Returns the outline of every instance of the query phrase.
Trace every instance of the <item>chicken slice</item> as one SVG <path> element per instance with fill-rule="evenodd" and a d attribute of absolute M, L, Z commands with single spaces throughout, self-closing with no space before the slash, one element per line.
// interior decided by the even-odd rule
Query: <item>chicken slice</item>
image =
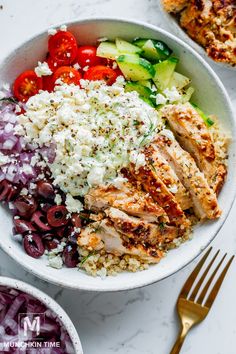
<path fill-rule="evenodd" d="M 157 145 L 153 144 L 145 148 L 144 152 L 146 157 L 147 163 L 151 165 L 158 177 L 162 180 L 169 190 L 175 197 L 180 206 L 184 210 L 189 209 L 192 205 L 192 201 L 189 193 L 183 185 L 174 171 L 166 160 L 162 155 Z"/>
<path fill-rule="evenodd" d="M 149 245 L 155 246 L 170 242 L 178 236 L 178 229 L 173 226 L 168 226 L 163 223 L 157 224 L 149 223 L 139 218 L 129 216 L 125 213 L 115 208 L 111 208 L 106 210 L 106 214 L 112 222 L 115 229 L 119 232 L 123 234 L 125 238 L 133 239 L 134 243 L 151 244 Z"/>
<path fill-rule="evenodd" d="M 99 251 L 104 248 L 106 252 L 111 253 L 117 256 L 121 256 L 125 254 L 135 256 L 150 263 L 158 263 L 163 256 L 164 256 L 164 252 L 151 247 L 150 248 L 146 248 L 140 244 L 134 246 L 131 242 L 127 242 L 123 240 L 122 235 L 118 232 L 116 230 L 109 219 L 104 219 L 99 223 L 95 223 L 91 224 L 82 230 L 79 236 L 77 241 L 79 246 L 87 249 L 90 251 Z"/>
<path fill-rule="evenodd" d="M 137 169 L 134 164 L 130 164 L 129 169 L 132 176 L 136 181 L 142 185 L 142 186 L 152 197 L 166 212 L 170 220 L 170 223 L 178 227 L 180 235 L 183 234 L 190 225 L 190 222 L 187 218 L 177 201 L 173 194 L 169 191 L 167 187 L 157 175 L 153 168 L 147 165 L 141 167 Z"/>
<path fill-rule="evenodd" d="M 112 185 L 93 188 L 89 190 L 88 194 L 85 197 L 85 205 L 87 209 L 97 212 L 112 207 L 117 208 L 124 211 L 131 215 L 141 217 L 148 221 L 156 221 L 159 219 L 164 222 L 166 222 L 169 220 L 166 213 L 162 207 L 155 203 L 151 196 L 143 191 L 136 188 L 130 183 L 124 183 L 122 187 L 119 189 Z"/>
<path fill-rule="evenodd" d="M 180 12 L 183 8 L 187 6 L 188 2 L 188 0 L 162 0 L 163 5 L 165 10 L 168 12 L 172 13 L 176 13 Z"/>
<path fill-rule="evenodd" d="M 220 190 L 226 177 L 226 167 L 220 160 L 217 154 L 212 137 L 203 120 L 196 110 L 188 103 L 184 104 L 166 106 L 163 110 L 164 116 L 167 120 L 178 141 L 180 142 L 181 146 L 193 156 L 199 168 L 204 174 L 210 186 L 217 194 Z"/>
<path fill-rule="evenodd" d="M 210 188 L 204 175 L 198 168 L 194 160 L 189 153 L 182 149 L 176 140 L 172 136 L 172 139 L 168 138 L 164 135 L 159 134 L 155 142 L 161 149 L 164 156 L 169 162 L 175 170 L 180 179 L 185 186 L 189 191 L 193 201 L 193 207 L 196 214 L 200 219 L 213 219 L 217 218 L 221 215 L 221 211 L 218 205 L 217 199 L 215 194 L 211 188 Z"/>

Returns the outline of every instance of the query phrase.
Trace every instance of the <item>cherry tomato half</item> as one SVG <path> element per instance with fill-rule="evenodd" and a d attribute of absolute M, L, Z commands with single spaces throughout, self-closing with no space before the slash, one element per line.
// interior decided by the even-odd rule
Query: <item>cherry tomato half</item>
<path fill-rule="evenodd" d="M 52 72 L 55 72 L 59 67 L 59 65 L 57 61 L 55 60 L 49 55 L 46 60 L 47 63 Z"/>
<path fill-rule="evenodd" d="M 28 70 L 19 75 L 16 79 L 13 86 L 13 92 L 15 97 L 20 101 L 25 102 L 32 96 L 38 93 L 40 89 L 42 89 L 43 85 L 42 78 L 38 77 L 34 71 L 30 70 Z"/>
<path fill-rule="evenodd" d="M 68 65 L 72 63 L 75 59 L 77 55 L 77 43 L 75 38 L 70 32 L 66 31 L 59 31 L 54 35 L 49 38 L 48 47 L 49 52 L 51 57 L 52 58 L 60 65 Z"/>
<path fill-rule="evenodd" d="M 48 75 L 50 76 L 44 76 L 42 77 L 43 81 L 43 90 L 45 90 L 49 92 L 52 92 L 54 88 L 54 84 L 53 75 Z"/>
<path fill-rule="evenodd" d="M 102 62 L 101 58 L 96 55 L 97 49 L 95 46 L 91 46 L 87 45 L 89 46 L 82 46 L 78 48 L 77 55 L 77 59 L 78 63 L 81 67 L 82 68 L 88 66 L 93 66 L 101 64 Z"/>
<path fill-rule="evenodd" d="M 80 84 L 80 80 L 82 77 L 81 73 L 75 70 L 74 68 L 66 66 L 61 66 L 63 67 L 58 68 L 54 74 L 53 75 L 53 80 L 54 84 L 59 79 L 61 79 L 64 83 L 69 84 L 81 85 Z"/>
<path fill-rule="evenodd" d="M 99 65 L 92 67 L 87 70 L 84 75 L 84 79 L 95 81 L 96 80 L 104 80 L 108 85 L 112 85 L 115 81 L 118 75 L 117 74 L 114 70 L 108 67 L 102 65 Z"/>

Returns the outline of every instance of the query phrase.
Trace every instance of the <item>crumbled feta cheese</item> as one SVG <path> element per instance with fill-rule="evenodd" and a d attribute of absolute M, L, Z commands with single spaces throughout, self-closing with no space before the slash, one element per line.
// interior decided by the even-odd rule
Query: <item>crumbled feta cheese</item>
<path fill-rule="evenodd" d="M 22 195 L 28 195 L 28 190 L 25 188 L 23 188 L 20 193 Z"/>
<path fill-rule="evenodd" d="M 178 189 L 176 185 L 172 185 L 169 189 L 170 192 L 174 194 L 177 193 Z"/>
<path fill-rule="evenodd" d="M 49 28 L 51 29 L 48 29 L 48 35 L 55 35 L 57 32 L 57 30 L 53 28 Z"/>
<path fill-rule="evenodd" d="M 80 200 L 74 198 L 69 194 L 66 195 L 66 200 L 65 202 L 67 209 L 70 213 L 77 212 L 81 212 L 79 211 L 83 210 L 83 205 L 80 201 Z"/>
<path fill-rule="evenodd" d="M 55 198 L 54 199 L 54 200 L 57 205 L 61 205 L 62 201 L 62 199 L 60 195 L 61 194 L 56 194 Z"/>
<path fill-rule="evenodd" d="M 121 189 L 126 182 L 128 181 L 127 178 L 121 177 L 123 176 L 119 176 L 117 177 L 112 181 L 112 185 L 114 185 L 117 189 Z"/>
<path fill-rule="evenodd" d="M 52 75 L 52 72 L 50 68 L 49 67 L 47 62 L 40 62 L 39 60 L 38 65 L 35 69 L 35 72 L 38 77 L 47 76 Z"/>
<path fill-rule="evenodd" d="M 88 71 L 89 67 L 90 66 L 86 66 L 83 68 L 83 71 L 86 71 L 84 72 Z"/>
<path fill-rule="evenodd" d="M 76 70 L 78 70 L 82 67 L 77 63 L 76 62 L 73 66 L 73 68 Z"/>
<path fill-rule="evenodd" d="M 167 98 L 163 95 L 159 93 L 155 96 L 156 98 L 156 103 L 157 105 L 162 104 L 166 104 L 167 100 Z"/>
<path fill-rule="evenodd" d="M 60 27 L 60 31 L 67 31 L 67 26 L 65 25 L 61 25 Z"/>
<path fill-rule="evenodd" d="M 171 89 L 167 88 L 163 91 L 163 92 L 168 100 L 169 103 L 172 103 L 178 101 L 181 97 L 181 96 L 176 87 L 172 87 Z"/>
<path fill-rule="evenodd" d="M 10 162 L 12 160 L 8 157 L 10 156 L 5 155 L 0 152 L 0 166 L 3 165 L 4 165 Z"/>
<path fill-rule="evenodd" d="M 141 100 L 136 92 L 125 92 L 124 85 L 124 78 L 120 77 L 112 86 L 108 86 L 102 81 L 93 81 L 81 80 L 81 89 L 79 86 L 63 84 L 56 87 L 54 92 L 44 91 L 30 98 L 27 103 L 25 114 L 19 116 L 19 125 L 22 129 L 20 133 L 28 143 L 37 144 L 39 148 L 54 143 L 55 147 L 55 159 L 51 164 L 47 163 L 53 177 L 55 185 L 59 186 L 63 191 L 73 198 L 66 203 L 79 203 L 73 206 L 69 209 L 78 211 L 82 207 L 79 201 L 72 197 L 79 196 L 84 196 L 92 185 L 103 183 L 111 183 L 119 174 L 121 168 L 127 166 L 130 160 L 130 151 L 137 151 L 135 161 L 136 167 L 145 165 L 145 156 L 140 152 L 145 145 L 152 141 L 154 137 L 163 127 L 163 123 L 159 116 L 159 112 Z M 142 123 L 135 125 L 134 120 Z"/>
<path fill-rule="evenodd" d="M 131 150 L 130 157 L 130 162 L 134 164 L 135 164 L 135 168 L 137 171 L 140 167 L 145 166 L 146 162 L 145 155 L 142 153 L 137 152 L 139 151 L 134 150 L 132 152 Z"/>
<path fill-rule="evenodd" d="M 99 42 L 103 42 L 108 41 L 108 38 L 106 37 L 102 37 L 97 40 Z"/>
<path fill-rule="evenodd" d="M 117 69 L 118 66 L 116 61 L 114 61 L 112 65 L 112 69 L 114 70 Z"/>
<path fill-rule="evenodd" d="M 49 258 L 49 265 L 53 268 L 57 269 L 61 269 L 63 265 L 63 261 L 61 256 L 59 255 Z"/>

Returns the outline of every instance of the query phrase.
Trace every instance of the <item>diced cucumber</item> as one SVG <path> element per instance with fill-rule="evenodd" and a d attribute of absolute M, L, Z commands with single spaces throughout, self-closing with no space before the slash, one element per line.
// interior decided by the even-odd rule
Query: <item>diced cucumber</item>
<path fill-rule="evenodd" d="M 153 66 L 150 62 L 145 59 L 141 58 L 137 55 L 121 55 L 117 58 L 117 62 L 120 69 L 124 75 L 127 80 L 135 81 L 146 80 L 147 80 L 155 76 L 155 70 Z"/>
<path fill-rule="evenodd" d="M 193 93 L 194 93 L 194 88 L 190 86 L 190 87 L 186 89 L 185 93 L 182 95 L 181 102 L 184 103 L 189 102 Z"/>
<path fill-rule="evenodd" d="M 191 80 L 187 77 L 177 72 L 174 72 L 168 85 L 169 88 L 173 87 L 173 86 L 180 90 L 189 84 Z"/>
<path fill-rule="evenodd" d="M 202 118 L 207 126 L 209 127 L 213 125 L 214 123 L 214 121 L 201 110 L 196 104 L 192 103 L 191 104 L 194 108 L 199 114 Z"/>
<path fill-rule="evenodd" d="M 116 38 L 116 46 L 118 51 L 123 54 L 138 54 L 142 53 L 142 49 L 137 46 L 126 41 L 120 38 Z"/>
<path fill-rule="evenodd" d="M 128 92 L 136 91 L 139 95 L 140 98 L 153 107 L 155 107 L 155 100 L 156 99 L 152 98 L 153 93 L 151 89 L 147 87 L 140 84 L 140 82 L 127 82 L 125 86 L 125 91 Z"/>
<path fill-rule="evenodd" d="M 169 83 L 171 79 L 176 66 L 178 62 L 178 59 L 173 57 L 171 57 L 166 60 L 157 64 L 154 65 L 154 68 L 156 72 L 154 77 L 153 80 L 158 89 L 163 90 L 168 87 Z"/>
<path fill-rule="evenodd" d="M 136 38 L 133 40 L 133 44 L 139 47 L 140 48 L 142 48 L 147 40 L 147 39 L 140 38 Z"/>
<path fill-rule="evenodd" d="M 151 91 L 152 87 L 152 83 L 151 80 L 142 80 L 138 82 L 139 84 L 149 88 Z"/>
<path fill-rule="evenodd" d="M 110 42 L 101 42 L 97 49 L 97 56 L 109 59 L 113 59 L 113 60 L 117 58 L 120 54 L 117 49 L 116 45 L 114 43 Z"/>
<path fill-rule="evenodd" d="M 158 62 L 166 59 L 171 55 L 172 51 L 164 42 L 158 40 L 150 39 L 143 39 L 137 38 L 133 43 L 137 46 L 139 46 L 143 51 L 142 56 L 152 62 Z"/>

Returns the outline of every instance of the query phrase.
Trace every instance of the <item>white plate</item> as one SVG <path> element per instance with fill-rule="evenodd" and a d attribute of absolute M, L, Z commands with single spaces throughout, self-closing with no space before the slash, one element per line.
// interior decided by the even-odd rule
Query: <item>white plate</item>
<path fill-rule="evenodd" d="M 0 210 L 0 223 L 4 231 L 0 236 L 0 246 L 5 251 L 21 265 L 29 271 L 43 279 L 61 286 L 77 289 L 97 291 L 116 291 L 135 288 L 156 282 L 174 273 L 183 267 L 196 257 L 214 238 L 222 226 L 231 208 L 235 196 L 236 184 L 236 174 L 235 141 L 233 140 L 229 152 L 229 166 L 228 177 L 219 198 L 219 202 L 223 212 L 219 220 L 198 226 L 195 230 L 193 239 L 185 243 L 178 248 L 169 252 L 166 258 L 157 265 L 151 266 L 148 270 L 135 273 L 124 272 L 115 277 L 110 276 L 103 280 L 98 277 L 94 278 L 76 269 L 65 268 L 58 270 L 49 267 L 46 258 L 34 259 L 27 255 L 20 244 L 16 242 L 12 236 L 12 217 L 2 206 Z M 130 40 L 138 36 L 163 40 L 173 49 L 175 54 L 180 60 L 178 70 L 192 79 L 192 83 L 195 88 L 194 101 L 201 106 L 206 113 L 216 114 L 220 119 L 223 126 L 235 136 L 235 123 L 229 98 L 221 82 L 211 68 L 191 47 L 167 32 L 156 27 L 140 22 L 133 22 L 124 20 L 106 19 L 91 19 L 68 23 L 68 28 L 74 33 L 80 44 L 94 44 L 97 38 L 106 37 L 113 39 L 118 36 Z M 47 33 L 44 32 L 24 43 L 7 57 L 0 65 L 0 81 L 12 83 L 19 73 L 36 65 L 38 60 L 44 60 L 47 49 Z"/>
<path fill-rule="evenodd" d="M 160 0 L 158 2 L 159 8 L 159 12 L 160 12 L 162 17 L 171 31 L 172 32 L 179 38 L 180 38 L 198 52 L 210 65 L 214 67 L 214 66 L 234 70 L 236 70 L 236 66 L 233 66 L 227 63 L 219 62 L 215 61 L 210 57 L 207 54 L 207 53 L 204 48 L 192 39 L 191 38 L 182 28 L 179 24 L 177 19 L 176 16 L 165 11 L 162 5 L 162 1 Z"/>
<path fill-rule="evenodd" d="M 66 313 L 59 304 L 50 297 L 43 292 L 32 286 L 24 282 L 20 281 L 16 279 L 5 277 L 0 276 L 0 285 L 19 290 L 23 292 L 32 296 L 40 301 L 48 308 L 56 314 L 61 321 L 65 327 L 69 335 L 74 346 L 75 352 L 77 354 L 83 354 L 81 343 L 77 332 L 72 322 Z"/>

